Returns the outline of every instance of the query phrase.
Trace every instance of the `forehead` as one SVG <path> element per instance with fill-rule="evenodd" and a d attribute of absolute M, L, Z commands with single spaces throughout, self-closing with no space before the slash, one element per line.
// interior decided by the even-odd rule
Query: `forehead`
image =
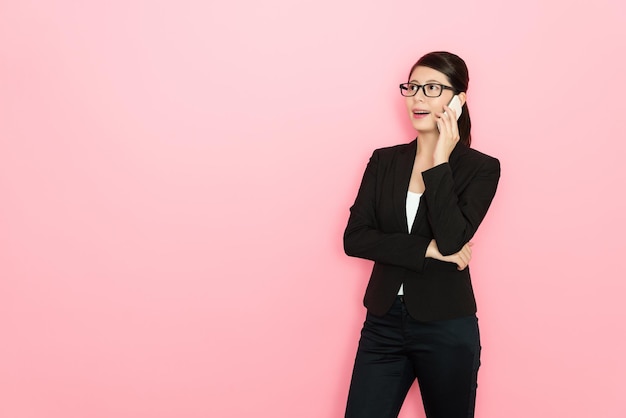
<path fill-rule="evenodd" d="M 410 77 L 410 81 L 416 81 L 419 83 L 425 83 L 431 81 L 436 81 L 440 83 L 445 84 L 449 83 L 447 76 L 439 71 L 436 70 L 429 67 L 419 66 L 413 70 Z"/>

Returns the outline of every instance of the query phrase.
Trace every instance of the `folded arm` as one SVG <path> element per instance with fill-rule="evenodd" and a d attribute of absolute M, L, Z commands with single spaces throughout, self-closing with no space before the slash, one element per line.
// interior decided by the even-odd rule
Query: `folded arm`
<path fill-rule="evenodd" d="M 376 150 L 372 156 L 367 166 L 354 204 L 350 209 L 350 215 L 344 235 L 344 249 L 347 255 L 363 258 L 386 264 L 398 265 L 416 271 L 422 271 L 426 252 L 431 239 L 404 232 L 389 233 L 380 231 L 376 215 L 376 192 L 377 174 L 379 162 Z"/>
<path fill-rule="evenodd" d="M 449 255 L 457 253 L 471 240 L 485 216 L 495 194 L 500 175 L 500 165 L 498 160 L 494 158 L 487 158 L 461 193 L 457 196 L 452 170 L 449 163 L 440 164 L 422 173 L 425 186 L 424 198 L 428 207 L 428 219 L 438 248 L 442 255 Z"/>

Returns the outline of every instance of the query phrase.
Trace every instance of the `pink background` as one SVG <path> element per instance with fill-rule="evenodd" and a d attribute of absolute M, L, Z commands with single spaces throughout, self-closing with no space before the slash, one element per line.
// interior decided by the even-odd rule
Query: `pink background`
<path fill-rule="evenodd" d="M 626 8 L 620 0 L 519 2 L 450 0 L 445 2 L 295 1 L 33 1 L 0 2 L 0 416 L 9 418 L 148 417 L 280 417 L 313 418 L 342 416 L 364 309 L 360 303 L 372 263 L 343 255 L 342 233 L 366 163 L 374 148 L 411 141 L 414 137 L 397 88 L 418 56 L 433 50 L 449 50 L 463 56 L 470 69 L 469 103 L 473 119 L 475 148 L 500 158 L 503 169 L 499 192 L 475 242 L 472 266 L 484 347 L 477 404 L 477 418 L 626 417 L 625 279 L 624 126 Z M 413 388 L 400 417 L 423 417 L 417 390 Z"/>

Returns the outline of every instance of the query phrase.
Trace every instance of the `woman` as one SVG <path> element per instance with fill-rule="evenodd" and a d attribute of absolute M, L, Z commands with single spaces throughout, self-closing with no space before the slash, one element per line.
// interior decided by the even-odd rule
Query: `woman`
<path fill-rule="evenodd" d="M 427 418 L 473 417 L 480 351 L 480 345 L 475 303 L 468 266 L 471 256 L 470 241 L 484 217 L 495 194 L 500 174 L 499 160 L 469 148 L 471 123 L 466 98 L 469 79 L 467 67 L 461 58 L 448 52 L 433 52 L 421 57 L 409 72 L 409 81 L 400 85 L 410 120 L 417 132 L 417 139 L 410 143 L 376 150 L 369 161 L 344 234 L 344 245 L 347 255 L 369 259 L 375 262 L 364 298 L 367 314 L 357 352 L 345 416 L 349 418 L 376 418 L 397 417 L 410 386 L 417 378 Z M 448 106 L 456 94 L 463 108 L 458 120 L 456 112 Z"/>

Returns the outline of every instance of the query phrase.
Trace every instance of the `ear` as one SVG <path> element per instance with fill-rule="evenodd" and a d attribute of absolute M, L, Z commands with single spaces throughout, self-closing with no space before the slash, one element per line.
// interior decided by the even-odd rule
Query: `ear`
<path fill-rule="evenodd" d="M 459 97 L 461 103 L 461 107 L 466 103 L 466 99 L 467 99 L 465 91 L 458 94 L 458 98 Z"/>

